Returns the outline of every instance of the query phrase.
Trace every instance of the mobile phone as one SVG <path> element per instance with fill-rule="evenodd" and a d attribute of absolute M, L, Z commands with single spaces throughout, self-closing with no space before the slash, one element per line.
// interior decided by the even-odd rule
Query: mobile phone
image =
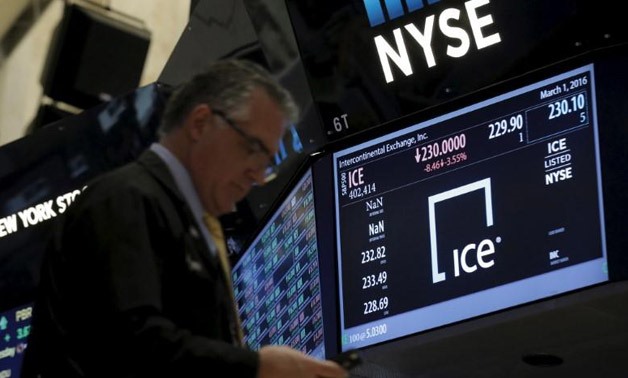
<path fill-rule="evenodd" d="M 341 365 L 345 370 L 350 370 L 358 365 L 362 363 L 362 358 L 360 354 L 357 350 L 348 350 L 337 355 L 329 359 L 334 361 Z"/>

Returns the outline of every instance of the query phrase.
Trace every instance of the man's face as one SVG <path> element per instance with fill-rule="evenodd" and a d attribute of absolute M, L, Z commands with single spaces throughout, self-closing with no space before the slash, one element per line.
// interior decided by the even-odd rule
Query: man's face
<path fill-rule="evenodd" d="M 249 114 L 217 114 L 210 108 L 205 121 L 197 128 L 198 138 L 191 146 L 189 165 L 190 173 L 204 208 L 213 215 L 218 216 L 233 211 L 237 202 L 241 200 L 247 195 L 254 184 L 263 184 L 265 170 L 272 157 L 277 151 L 285 129 L 285 118 L 277 104 L 261 89 L 257 89 L 251 94 Z M 257 138 L 263 147 L 254 145 Z M 229 121 L 235 126 L 229 126 Z"/>

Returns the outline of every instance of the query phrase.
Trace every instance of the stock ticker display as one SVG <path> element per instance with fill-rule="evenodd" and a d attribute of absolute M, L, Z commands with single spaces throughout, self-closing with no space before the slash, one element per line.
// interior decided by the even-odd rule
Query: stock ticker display
<path fill-rule="evenodd" d="M 23 305 L 7 311 L 0 313 L 0 378 L 20 377 L 21 365 L 24 351 L 27 347 L 27 340 L 30 333 L 30 322 L 32 314 L 32 305 Z"/>
<path fill-rule="evenodd" d="M 309 169 L 284 200 L 247 249 L 243 252 L 232 273 L 236 300 L 239 306 L 246 343 L 251 348 L 256 350 L 266 344 L 288 345 L 311 355 L 324 358 L 323 324 L 318 254 L 312 181 L 312 175 Z"/>
<path fill-rule="evenodd" d="M 533 83 L 443 115 L 334 153 L 337 254 L 339 273 L 340 317 L 343 350 L 362 347 L 598 283 L 608 281 L 598 139 L 594 67 L 591 63 Z"/>

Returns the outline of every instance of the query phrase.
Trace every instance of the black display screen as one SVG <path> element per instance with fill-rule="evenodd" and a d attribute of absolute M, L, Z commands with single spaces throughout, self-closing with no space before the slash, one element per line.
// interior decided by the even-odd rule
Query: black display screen
<path fill-rule="evenodd" d="M 609 277 L 606 246 L 597 101 L 597 67 L 593 64 L 585 64 L 542 77 L 484 100 L 461 107 L 430 119 L 411 118 L 395 123 L 397 130 L 333 152 L 340 309 L 341 350 L 363 347 L 518 305 L 608 281 Z"/>
<path fill-rule="evenodd" d="M 150 84 L 99 106 L 43 127 L 32 134 L 3 146 L 0 150 L 0 193 L 0 287 L 0 377 L 19 377 L 23 352 L 27 344 L 27 337 L 30 330 L 30 316 L 39 280 L 40 265 L 55 220 L 66 211 L 88 182 L 96 176 L 133 160 L 156 139 L 156 132 L 164 102 L 171 90 L 158 84 Z"/>

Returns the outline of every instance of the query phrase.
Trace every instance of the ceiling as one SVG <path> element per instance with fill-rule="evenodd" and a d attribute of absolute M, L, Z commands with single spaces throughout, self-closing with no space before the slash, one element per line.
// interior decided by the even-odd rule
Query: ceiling
<path fill-rule="evenodd" d="M 18 18 L 31 2 L 31 0 L 3 0 L 3 4 L 2 6 L 3 10 L 0 14 L 0 38 L 3 38 L 10 29 L 14 24 Z"/>
<path fill-rule="evenodd" d="M 52 0 L 2 0 L 2 10 L 0 13 L 0 65 L 7 55 L 8 56 L 21 39 L 35 23 Z"/>

